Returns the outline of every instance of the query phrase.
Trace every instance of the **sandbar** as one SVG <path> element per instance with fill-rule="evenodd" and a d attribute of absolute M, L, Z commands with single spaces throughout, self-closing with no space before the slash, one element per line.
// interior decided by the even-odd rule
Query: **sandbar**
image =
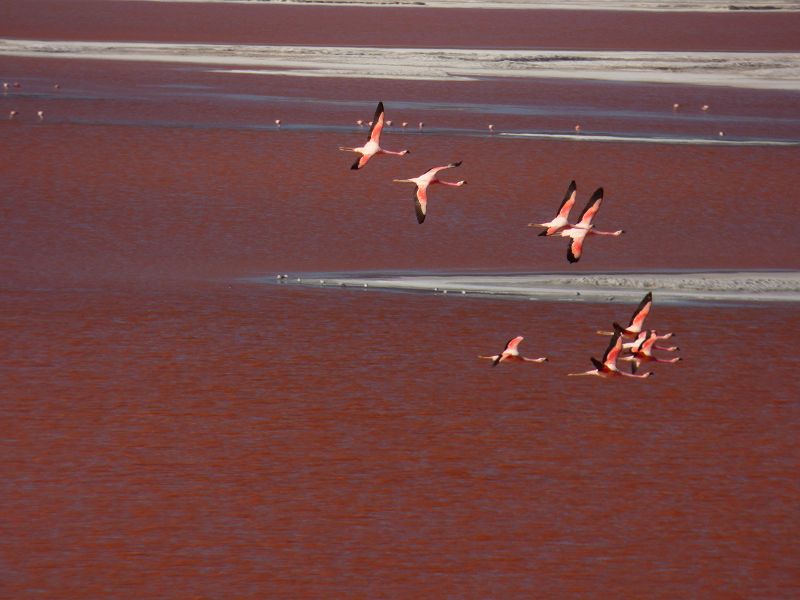
<path fill-rule="evenodd" d="M 215 71 L 253 74 L 409 80 L 465 81 L 491 77 L 591 79 L 606 81 L 659 83 L 800 91 L 800 53 L 787 52 L 621 51 L 448 49 L 222 44 L 62 41 L 0 39 L 0 56 L 187 63 L 213 66 Z"/>
<path fill-rule="evenodd" d="M 280 276 L 271 275 L 254 279 L 260 282 L 276 282 L 281 284 L 414 292 L 552 301 L 627 302 L 635 301 L 648 291 L 652 291 L 661 301 L 676 303 L 705 303 L 800 302 L 800 271 L 682 271 L 677 272 L 629 273 L 476 273 L 460 274 L 438 273 L 323 273 Z"/>

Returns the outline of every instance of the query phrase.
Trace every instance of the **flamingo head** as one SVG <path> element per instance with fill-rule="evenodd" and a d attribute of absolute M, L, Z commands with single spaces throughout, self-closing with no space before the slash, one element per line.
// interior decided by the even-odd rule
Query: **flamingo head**
<path fill-rule="evenodd" d="M 618 230 L 614 232 L 614 236 L 619 236 L 625 233 L 625 231 L 623 230 Z"/>
<path fill-rule="evenodd" d="M 467 181 L 463 180 L 461 180 L 455 183 L 456 186 L 462 186 L 467 184 Z"/>

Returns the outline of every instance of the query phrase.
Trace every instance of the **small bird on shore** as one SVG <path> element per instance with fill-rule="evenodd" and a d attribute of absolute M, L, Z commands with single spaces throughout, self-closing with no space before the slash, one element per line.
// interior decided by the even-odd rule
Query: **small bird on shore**
<path fill-rule="evenodd" d="M 414 195 L 417 220 L 419 224 L 423 223 L 425 219 L 427 210 L 427 190 L 430 185 L 441 184 L 457 187 L 464 186 L 467 182 L 462 180 L 456 182 L 442 181 L 436 177 L 437 173 L 443 170 L 460 166 L 463 162 L 459 161 L 447 165 L 434 167 L 418 177 L 407 179 L 394 179 L 393 182 L 406 182 L 413 183 L 417 186 Z"/>
<path fill-rule="evenodd" d="M 372 119 L 368 136 L 368 140 L 363 146 L 357 147 L 340 147 L 339 150 L 353 152 L 357 153 L 362 155 L 351 166 L 351 170 L 357 170 L 363 168 L 373 156 L 384 154 L 404 156 L 410 152 L 409 150 L 395 151 L 385 149 L 380 146 L 380 136 L 384 126 L 385 120 L 385 113 L 383 103 L 379 102 L 376 109 L 374 118 Z"/>
<path fill-rule="evenodd" d="M 487 359 L 492 360 L 493 367 L 502 362 L 525 362 L 540 363 L 548 361 L 548 357 L 541 357 L 536 359 L 524 357 L 519 353 L 518 346 L 524 340 L 524 336 L 518 336 L 508 341 L 503 351 L 499 355 L 485 356 L 479 356 L 480 359 Z"/>

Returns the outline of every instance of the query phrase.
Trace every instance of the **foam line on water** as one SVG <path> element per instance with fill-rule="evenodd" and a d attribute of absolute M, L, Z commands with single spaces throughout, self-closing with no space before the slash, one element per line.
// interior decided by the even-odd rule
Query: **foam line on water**
<path fill-rule="evenodd" d="M 502 132 L 498 135 L 508 137 L 519 138 L 555 140 L 573 140 L 589 142 L 628 142 L 660 144 L 709 145 L 732 146 L 800 146 L 800 141 L 763 139 L 752 138 L 746 139 L 738 138 L 734 139 L 723 136 L 716 138 L 666 136 L 662 137 L 655 136 L 617 135 L 593 134 L 568 134 L 546 133 L 512 133 Z"/>

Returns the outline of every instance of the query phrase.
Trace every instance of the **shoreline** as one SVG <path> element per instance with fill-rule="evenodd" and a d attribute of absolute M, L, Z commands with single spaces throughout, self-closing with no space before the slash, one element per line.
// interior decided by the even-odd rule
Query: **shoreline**
<path fill-rule="evenodd" d="M 322 46 L 285 46 L 277 45 L 126 42 L 52 41 L 3 38 L 0 42 L 0 56 L 32 58 L 78 59 L 176 63 L 206 65 L 213 71 L 234 74 L 387 79 L 400 80 L 467 81 L 495 77 L 521 79 L 551 78 L 683 85 L 716 86 L 793 91 L 800 91 L 800 52 L 729 52 L 535 50 L 450 49 Z"/>
<path fill-rule="evenodd" d="M 724 271 L 624 273 L 520 273 L 516 274 L 502 273 L 394 273 L 390 274 L 374 272 L 340 273 L 307 273 L 250 277 L 245 280 L 258 283 L 319 287 L 348 288 L 384 291 L 428 293 L 448 295 L 553 301 L 615 302 L 626 303 L 637 300 L 644 293 L 651 291 L 663 302 L 678 303 L 732 302 L 747 303 L 800 302 L 800 271 Z"/>
<path fill-rule="evenodd" d="M 752 0 L 743 2 L 703 1 L 666 3 L 658 0 L 640 0 L 636 2 L 617 0 L 562 0 L 554 2 L 532 2 L 527 0 L 321 0 L 138 0 L 150 2 L 200 4 L 210 3 L 279 6 L 287 5 L 333 7 L 398 8 L 441 8 L 487 10 L 553 10 L 578 11 L 658 12 L 692 12 L 715 13 L 740 12 L 800 12 L 800 3 L 789 1 Z"/>

